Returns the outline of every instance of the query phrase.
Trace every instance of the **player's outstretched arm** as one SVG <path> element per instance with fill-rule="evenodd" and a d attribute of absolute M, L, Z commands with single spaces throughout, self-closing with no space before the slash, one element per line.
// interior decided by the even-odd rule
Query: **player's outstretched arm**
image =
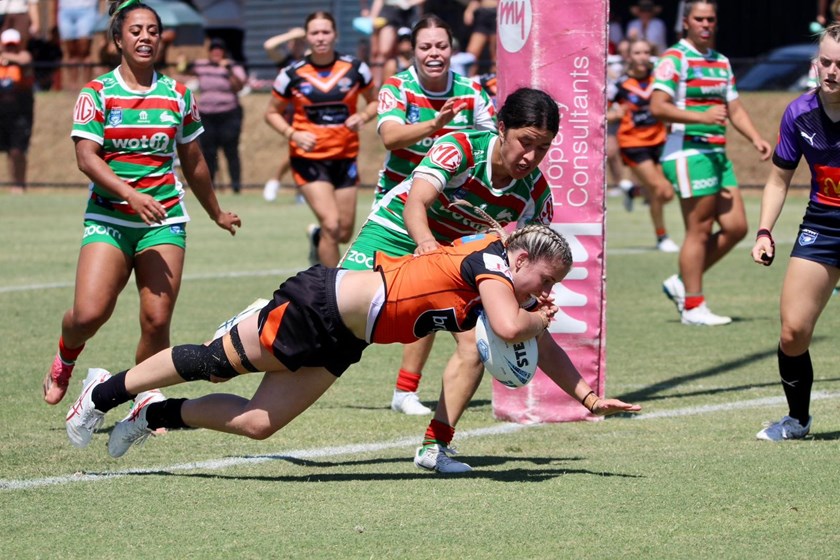
<path fill-rule="evenodd" d="M 565 351 L 559 346 L 549 334 L 545 333 L 539 338 L 539 366 L 546 375 L 568 394 L 580 402 L 594 414 L 602 416 L 623 412 L 637 412 L 641 410 L 641 406 L 624 402 L 617 399 L 600 399 L 589 384 L 583 379 Z"/>

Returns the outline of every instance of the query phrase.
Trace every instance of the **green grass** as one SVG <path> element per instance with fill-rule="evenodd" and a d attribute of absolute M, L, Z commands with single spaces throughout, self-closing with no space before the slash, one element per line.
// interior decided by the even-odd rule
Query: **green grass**
<path fill-rule="evenodd" d="M 87 346 L 66 403 L 50 408 L 40 398 L 40 383 L 55 351 L 61 315 L 71 303 L 84 193 L 35 191 L 23 197 L 0 196 L 0 348 L 0 512 L 0 558 L 60 558 L 586 558 L 837 558 L 839 549 L 840 487 L 837 483 L 840 381 L 832 335 L 840 326 L 834 299 L 823 314 L 812 349 L 816 378 L 814 389 L 828 396 L 813 403 L 814 429 L 808 440 L 775 445 L 752 439 L 764 419 L 778 419 L 786 410 L 782 403 L 757 405 L 756 400 L 782 396 L 775 365 L 779 291 L 788 252 L 806 201 L 799 195 L 791 199 L 776 230 L 780 254 L 772 268 L 754 266 L 744 245 L 706 275 L 706 293 L 713 310 L 736 317 L 731 326 L 705 329 L 681 326 L 674 308 L 661 294 L 660 281 L 676 270 L 676 257 L 653 252 L 651 227 L 644 208 L 625 214 L 617 199 L 608 199 L 607 392 L 642 405 L 646 414 L 694 410 L 690 415 L 544 425 L 502 434 L 462 438 L 472 430 L 493 427 L 490 384 L 485 381 L 459 425 L 455 443 L 476 470 L 468 477 L 446 478 L 417 470 L 410 459 L 428 420 L 397 415 L 387 409 L 400 353 L 399 347 L 374 347 L 318 403 L 285 429 L 263 443 L 201 430 L 156 437 L 117 462 L 107 457 L 104 433 L 86 450 L 75 450 L 67 442 L 62 419 L 88 366 L 119 370 L 131 364 L 138 335 L 136 292 L 128 286 L 112 319 Z M 278 282 L 306 263 L 305 227 L 311 214 L 284 192 L 275 204 L 265 204 L 257 192 L 241 196 L 221 195 L 223 205 L 238 212 L 246 223 L 235 239 L 213 226 L 192 198 L 187 267 L 173 326 L 173 344 L 204 341 L 220 323 L 256 298 L 268 296 Z M 420 391 L 425 403 L 433 402 L 452 342 L 441 335 Z M 194 382 L 167 390 L 171 396 L 194 396 L 215 390 L 251 394 L 259 375 L 218 386 Z M 388 442 L 382 450 L 317 454 L 320 449 Z M 678 208 L 671 204 L 666 215 L 676 241 L 682 238 Z M 226 469 L 188 463 L 252 457 Z M 65 476 L 116 473 L 123 476 L 67 483 Z M 57 477 L 63 482 L 15 490 L 8 486 Z M 750 222 L 758 221 L 758 198 L 747 197 Z M 105 421 L 108 429 L 123 411 L 116 411 Z M 360 203 L 360 217 L 370 203 L 367 195 Z M 731 407 L 705 413 L 698 407 Z"/>

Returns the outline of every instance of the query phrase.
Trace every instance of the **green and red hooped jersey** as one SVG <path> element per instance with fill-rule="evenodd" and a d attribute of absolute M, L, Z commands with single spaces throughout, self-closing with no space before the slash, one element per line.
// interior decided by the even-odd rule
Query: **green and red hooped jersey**
<path fill-rule="evenodd" d="M 522 179 L 515 179 L 502 188 L 495 188 L 492 184 L 491 158 L 493 151 L 500 148 L 497 133 L 489 131 L 464 131 L 449 134 L 438 139 L 416 168 L 410 177 L 392 189 L 375 206 L 368 219 L 396 232 L 407 235 L 403 212 L 414 175 L 421 174 L 435 185 L 440 193 L 428 211 L 428 225 L 439 243 L 450 243 L 459 238 L 490 228 L 492 224 L 467 205 L 451 206 L 452 202 L 462 200 L 482 209 L 503 226 L 514 222 L 519 226 L 530 223 L 550 224 L 553 216 L 553 200 L 549 185 L 538 168 Z"/>
<path fill-rule="evenodd" d="M 671 96 L 675 105 L 681 109 L 694 112 L 703 112 L 716 105 L 724 105 L 738 97 L 731 65 L 726 57 L 711 49 L 705 54 L 699 52 L 684 39 L 668 49 L 660 58 L 654 72 L 655 81 L 654 88 L 665 92 Z M 725 151 L 726 139 L 726 126 L 722 125 L 671 123 L 662 157 L 662 161 L 704 153 Z"/>
<path fill-rule="evenodd" d="M 166 76 L 156 73 L 150 90 L 142 92 L 130 90 L 122 78 L 118 68 L 88 83 L 81 91 L 76 101 L 71 137 L 91 140 L 102 146 L 103 158 L 116 175 L 138 191 L 152 196 L 166 207 L 168 216 L 164 222 L 155 226 L 187 222 L 189 218 L 182 202 L 184 191 L 174 172 L 177 145 L 192 142 L 203 132 L 200 116 L 191 92 L 188 88 Z M 91 198 L 86 209 L 85 218 L 130 227 L 148 227 L 126 202 L 115 197 L 111 192 L 96 184 L 90 183 Z"/>
<path fill-rule="evenodd" d="M 411 124 L 433 120 L 449 98 L 456 98 L 467 104 L 451 122 L 431 135 L 410 146 L 388 152 L 378 180 L 377 195 L 380 196 L 405 180 L 430 149 L 436 139 L 450 132 L 469 129 L 496 131 L 495 109 L 491 100 L 480 84 L 464 76 L 450 71 L 446 89 L 441 92 L 429 92 L 421 86 L 414 66 L 387 79 L 380 89 L 378 97 L 378 128 L 385 122 L 392 121 L 401 124 Z"/>

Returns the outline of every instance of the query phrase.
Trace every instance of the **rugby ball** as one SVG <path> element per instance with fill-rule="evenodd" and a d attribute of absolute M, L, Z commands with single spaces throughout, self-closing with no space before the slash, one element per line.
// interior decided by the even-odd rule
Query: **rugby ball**
<path fill-rule="evenodd" d="M 538 346 L 536 338 L 513 344 L 505 341 L 495 334 L 491 328 L 485 314 L 481 312 L 475 328 L 477 350 L 486 370 L 501 383 L 510 388 L 516 388 L 526 385 L 534 376 L 537 368 L 538 356 Z"/>

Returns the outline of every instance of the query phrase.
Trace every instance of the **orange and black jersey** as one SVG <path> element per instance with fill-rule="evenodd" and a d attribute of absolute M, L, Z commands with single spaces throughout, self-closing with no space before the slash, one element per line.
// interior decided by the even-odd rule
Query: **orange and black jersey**
<path fill-rule="evenodd" d="M 617 86 L 617 90 L 613 101 L 618 102 L 625 110 L 617 134 L 618 143 L 621 148 L 630 148 L 655 146 L 665 143 L 666 129 L 664 124 L 653 116 L 650 110 L 650 98 L 653 91 L 653 80 L 651 76 L 639 79 L 624 75 L 620 78 Z"/>
<path fill-rule="evenodd" d="M 274 82 L 273 94 L 292 104 L 295 109 L 292 125 L 295 129 L 314 133 L 317 137 L 315 150 L 304 152 L 292 140 L 290 156 L 321 160 L 357 158 L 359 148 L 359 136 L 343 124 L 356 110 L 359 94 L 372 87 L 371 73 L 368 65 L 352 56 L 336 54 L 336 58 L 331 64 L 324 66 L 315 65 L 309 56 L 281 71 Z"/>
<path fill-rule="evenodd" d="M 473 329 L 477 320 L 477 312 L 481 304 L 477 285 L 486 280 L 503 281 L 513 292 L 513 283 L 506 251 L 499 237 L 494 234 L 479 234 L 459 239 L 451 245 L 420 256 L 390 257 L 380 252 L 375 253 L 374 269 L 382 273 L 385 283 L 385 298 L 371 335 L 371 343 L 408 343 L 440 330 L 459 332 Z"/>

